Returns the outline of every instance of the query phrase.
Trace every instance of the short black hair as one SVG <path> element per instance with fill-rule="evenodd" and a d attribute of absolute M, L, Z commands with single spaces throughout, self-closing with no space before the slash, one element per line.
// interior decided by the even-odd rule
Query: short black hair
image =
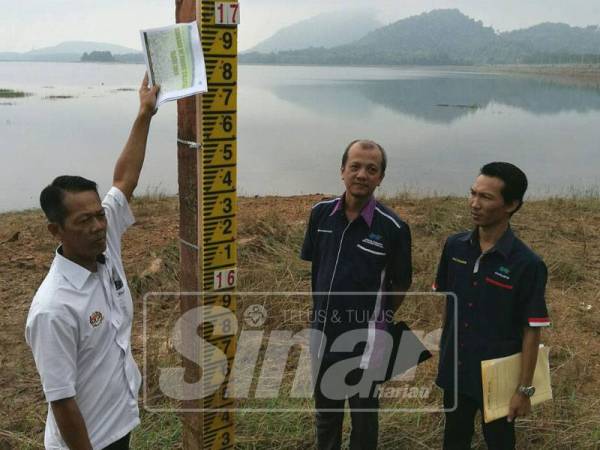
<path fill-rule="evenodd" d="M 520 209 L 523 203 L 523 198 L 528 186 L 528 181 L 524 172 L 516 166 L 507 162 L 491 162 L 483 166 L 480 170 L 481 175 L 499 178 L 504 182 L 504 186 L 501 191 L 502 196 L 506 205 L 518 200 L 518 207 L 510 214 L 512 215 Z"/>
<path fill-rule="evenodd" d="M 84 178 L 79 176 L 62 175 L 54 179 L 52 183 L 42 190 L 40 197 L 40 201 L 41 207 L 45 214 L 49 222 L 64 225 L 67 214 L 63 201 L 65 196 L 65 192 L 78 193 L 76 192 L 93 191 L 97 193 L 97 184 L 93 181 Z"/>
<path fill-rule="evenodd" d="M 342 158 L 342 163 L 341 168 L 345 167 L 347 161 L 350 148 L 355 144 L 359 143 L 362 148 L 368 149 L 373 148 L 378 149 L 381 153 L 382 157 L 381 170 L 382 175 L 384 174 L 387 166 L 387 156 L 385 151 L 383 147 L 379 144 L 371 140 L 360 139 L 356 139 L 349 143 L 344 152 Z"/>

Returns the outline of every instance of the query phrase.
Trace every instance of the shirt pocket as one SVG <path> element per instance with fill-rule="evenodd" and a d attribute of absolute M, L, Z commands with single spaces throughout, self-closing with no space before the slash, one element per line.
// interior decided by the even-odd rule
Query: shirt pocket
<path fill-rule="evenodd" d="M 387 257 L 387 251 L 383 248 L 368 246 L 359 242 L 356 246 L 356 269 L 353 274 L 355 279 L 358 283 L 361 290 L 378 291 L 381 286 L 381 274 L 386 265 Z"/>
<path fill-rule="evenodd" d="M 515 315 L 515 303 L 514 286 L 510 280 L 500 280 L 492 276 L 484 276 L 484 310 L 491 336 L 497 338 L 509 338 L 514 327 Z"/>
<path fill-rule="evenodd" d="M 321 259 L 325 257 L 328 253 L 332 251 L 332 248 L 335 244 L 334 234 L 332 229 L 328 227 L 320 227 L 322 228 L 317 228 L 316 239 L 314 251 L 313 255 L 319 255 Z"/>
<path fill-rule="evenodd" d="M 452 292 L 464 292 L 473 281 L 475 276 L 472 268 L 465 259 L 463 259 L 456 257 L 451 257 L 448 263 L 447 284 L 447 291 Z"/>

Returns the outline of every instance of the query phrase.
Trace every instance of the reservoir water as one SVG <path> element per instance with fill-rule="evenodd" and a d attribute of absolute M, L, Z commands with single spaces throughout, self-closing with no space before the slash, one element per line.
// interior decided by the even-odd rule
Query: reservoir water
<path fill-rule="evenodd" d="M 381 189 L 389 195 L 405 191 L 427 194 L 466 194 L 481 164 L 494 160 L 510 161 L 522 167 L 530 178 L 530 193 L 537 196 L 560 195 L 585 191 L 600 185 L 600 90 L 557 84 L 526 77 L 473 72 L 443 68 L 408 68 L 253 66 L 242 65 L 239 69 L 238 124 L 238 192 L 243 195 L 337 193 L 343 190 L 339 174 L 341 151 L 354 138 L 371 138 L 382 144 L 389 154 L 388 170 Z M 0 180 L 0 211 L 37 207 L 39 191 L 59 174 L 78 174 L 98 181 L 102 193 L 110 187 L 113 165 L 126 139 L 138 106 L 136 91 L 145 71 L 142 65 L 0 62 L 0 88 L 23 90 L 34 95 L 23 98 L 0 98 Z M 176 104 L 163 104 L 153 121 L 148 146 L 147 158 L 137 193 L 177 193 L 176 129 Z"/>

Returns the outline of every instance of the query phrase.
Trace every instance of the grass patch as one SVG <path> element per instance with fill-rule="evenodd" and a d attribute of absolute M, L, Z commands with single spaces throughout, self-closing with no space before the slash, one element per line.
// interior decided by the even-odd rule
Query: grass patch
<path fill-rule="evenodd" d="M 132 434 L 130 447 L 133 449 L 182 449 L 182 424 L 180 419 L 176 413 L 153 413 L 140 409 L 141 425 L 134 430 Z"/>
<path fill-rule="evenodd" d="M 22 91 L 12 90 L 13 89 L 0 88 L 0 98 L 21 98 L 33 95 L 33 94 Z"/>

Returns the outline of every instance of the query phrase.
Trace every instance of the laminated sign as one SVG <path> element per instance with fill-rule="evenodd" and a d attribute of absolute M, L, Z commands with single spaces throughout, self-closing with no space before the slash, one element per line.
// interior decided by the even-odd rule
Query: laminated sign
<path fill-rule="evenodd" d="M 205 64 L 197 22 L 177 24 L 165 27 L 149 29 L 140 31 L 144 56 L 151 85 L 159 84 L 161 88 L 158 95 L 157 106 L 165 102 L 201 93 L 207 92 L 207 84 Z"/>

